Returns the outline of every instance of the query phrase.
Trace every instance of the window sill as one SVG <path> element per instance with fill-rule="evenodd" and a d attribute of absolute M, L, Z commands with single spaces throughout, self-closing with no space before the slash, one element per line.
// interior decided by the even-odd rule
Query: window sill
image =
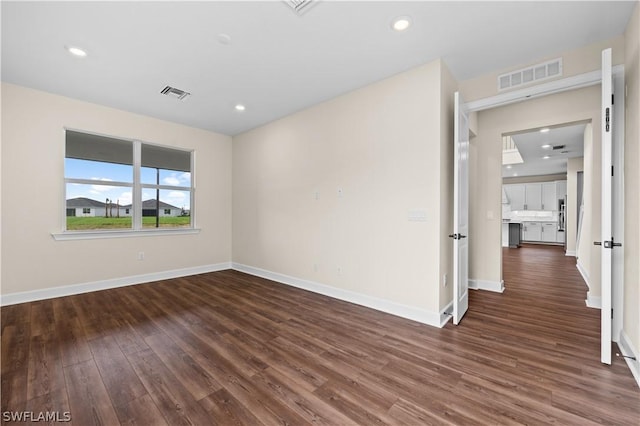
<path fill-rule="evenodd" d="M 117 238 L 142 237 L 176 235 L 183 235 L 196 234 L 200 233 L 200 228 L 177 228 L 179 229 L 145 230 L 134 231 L 130 230 L 98 231 L 70 231 L 58 233 L 51 233 L 52 237 L 57 241 L 78 240 L 96 239 Z"/>

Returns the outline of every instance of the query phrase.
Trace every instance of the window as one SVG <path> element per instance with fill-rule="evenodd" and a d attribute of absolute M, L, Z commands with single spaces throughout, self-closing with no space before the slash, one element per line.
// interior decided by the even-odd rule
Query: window
<path fill-rule="evenodd" d="M 193 228 L 191 216 L 194 189 L 191 177 L 192 169 L 192 152 L 168 147 L 66 130 L 65 179 L 66 231 L 129 230 L 187 228 Z"/>

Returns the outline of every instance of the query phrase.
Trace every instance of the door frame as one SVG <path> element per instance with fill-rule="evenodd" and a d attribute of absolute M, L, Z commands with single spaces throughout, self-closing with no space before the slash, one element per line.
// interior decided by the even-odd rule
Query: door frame
<path fill-rule="evenodd" d="M 545 83 L 465 103 L 467 113 L 477 112 L 554 94 L 601 84 L 602 80 L 602 69 L 593 71 Z M 624 166 L 624 87 L 624 65 L 620 64 L 612 67 L 612 74 L 614 78 L 614 90 L 621 99 L 614 103 L 614 128 L 623 130 L 614 133 L 614 145 L 621 148 L 614 153 L 614 162 Z M 624 291 L 623 264 L 614 258 L 613 264 L 612 299 L 612 306 L 614 313 L 612 324 L 612 339 L 615 343 L 619 341 L 623 323 L 623 295 Z M 623 245 L 618 252 L 617 259 L 623 259 L 624 253 L 624 193 L 623 178 L 624 168 L 620 166 L 620 173 L 615 173 L 614 179 L 621 196 L 616 198 L 613 218 L 616 235 L 620 235 L 620 241 Z"/>

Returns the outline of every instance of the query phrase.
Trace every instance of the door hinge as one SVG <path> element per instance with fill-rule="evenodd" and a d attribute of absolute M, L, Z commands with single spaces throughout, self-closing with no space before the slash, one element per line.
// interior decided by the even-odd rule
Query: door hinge
<path fill-rule="evenodd" d="M 611 99 L 611 103 L 613 106 L 614 102 L 614 94 L 612 94 Z"/>
<path fill-rule="evenodd" d="M 611 169 L 611 176 L 614 176 L 614 167 L 612 164 Z"/>
<path fill-rule="evenodd" d="M 611 312 L 611 319 L 615 318 L 614 317 L 614 312 L 612 307 Z"/>
<path fill-rule="evenodd" d="M 605 131 L 608 132 L 610 131 L 610 108 L 606 108 L 605 113 Z"/>

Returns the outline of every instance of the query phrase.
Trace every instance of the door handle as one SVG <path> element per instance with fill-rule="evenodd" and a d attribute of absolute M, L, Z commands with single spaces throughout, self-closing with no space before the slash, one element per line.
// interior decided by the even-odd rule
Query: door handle
<path fill-rule="evenodd" d="M 615 243 L 613 238 L 613 236 L 611 241 L 605 241 L 604 243 L 604 247 L 607 248 L 612 249 L 615 247 L 620 247 L 623 245 L 620 243 Z"/>
<path fill-rule="evenodd" d="M 594 242 L 594 245 L 599 246 L 604 246 L 604 248 L 611 249 L 612 249 L 615 247 L 620 247 L 623 245 L 620 243 L 615 243 L 613 237 L 611 241 L 604 241 L 604 245 L 602 242 L 598 241 Z"/>
<path fill-rule="evenodd" d="M 463 239 L 464 238 L 468 238 L 466 237 L 468 236 L 457 233 L 453 233 L 455 234 L 450 234 L 449 237 L 454 239 L 455 240 Z"/>

